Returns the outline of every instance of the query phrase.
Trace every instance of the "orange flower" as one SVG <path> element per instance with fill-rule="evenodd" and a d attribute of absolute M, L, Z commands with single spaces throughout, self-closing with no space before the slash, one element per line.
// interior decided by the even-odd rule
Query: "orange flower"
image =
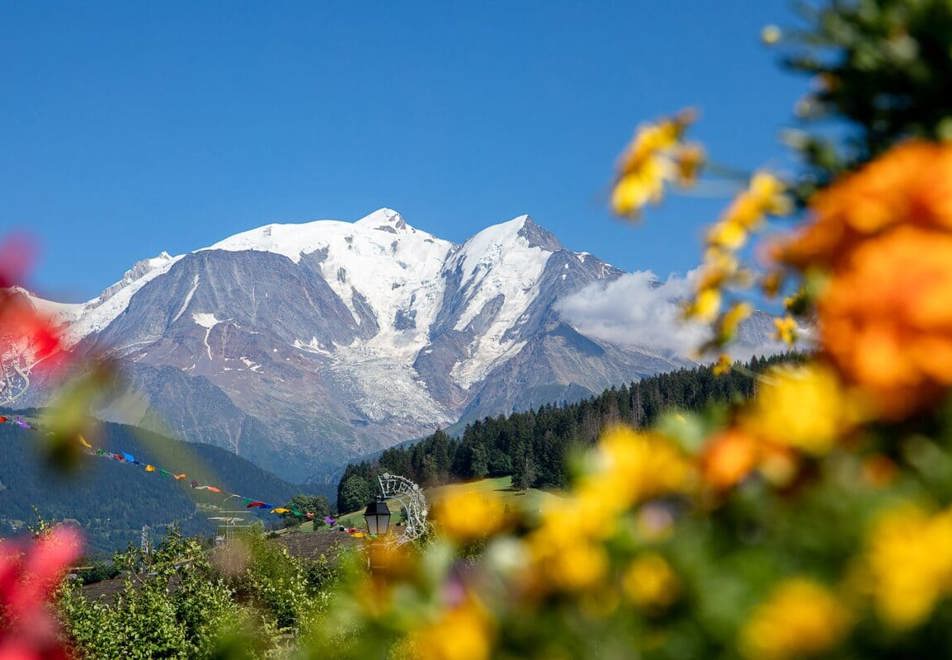
<path fill-rule="evenodd" d="M 814 220 L 803 232 L 779 248 L 779 260 L 802 268 L 810 264 L 836 267 L 848 258 L 849 252 L 862 240 L 901 224 L 910 224 L 947 231 L 952 230 L 952 144 L 939 144 L 922 141 L 912 141 L 898 146 L 852 175 L 845 177 L 814 197 L 811 203 Z"/>
<path fill-rule="evenodd" d="M 896 419 L 935 400 L 952 381 L 952 235 L 906 225 L 860 245 L 831 280 L 818 305 L 821 344 L 833 362 L 846 377 L 868 392 L 882 414 Z"/>
<path fill-rule="evenodd" d="M 758 443 L 752 436 L 738 429 L 730 429 L 712 438 L 705 447 L 702 457 L 702 472 L 704 481 L 719 490 L 728 489 L 741 481 L 755 468 L 758 458 Z"/>

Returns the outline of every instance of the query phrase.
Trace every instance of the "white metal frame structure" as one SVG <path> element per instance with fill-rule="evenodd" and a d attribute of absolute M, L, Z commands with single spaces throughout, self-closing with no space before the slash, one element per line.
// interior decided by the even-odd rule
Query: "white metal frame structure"
<path fill-rule="evenodd" d="M 401 545 L 419 538 L 425 534 L 429 524 L 427 520 L 428 508 L 425 496 L 419 485 L 402 476 L 385 473 L 377 477 L 383 497 L 388 500 L 392 499 L 400 503 L 401 507 L 406 513 L 406 522 L 400 534 L 394 534 L 390 535 L 391 542 Z"/>

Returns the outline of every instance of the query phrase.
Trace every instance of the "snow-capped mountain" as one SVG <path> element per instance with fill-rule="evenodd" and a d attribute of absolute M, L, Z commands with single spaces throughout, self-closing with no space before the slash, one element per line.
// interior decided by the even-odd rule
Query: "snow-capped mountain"
<path fill-rule="evenodd" d="M 619 346 L 585 336 L 559 315 L 557 301 L 589 284 L 618 278 L 624 273 L 590 255 L 565 250 L 553 235 L 525 216 L 489 227 L 458 246 L 410 226 L 397 212 L 383 208 L 355 222 L 323 220 L 299 224 L 273 224 L 243 232 L 192 253 L 142 260 L 96 299 L 76 306 L 35 300 L 66 325 L 68 340 L 79 350 L 105 351 L 126 366 L 127 384 L 101 411 L 103 417 L 159 429 L 186 439 L 224 446 L 291 480 L 307 480 L 325 468 L 455 422 L 553 401 L 577 399 L 609 386 L 686 364 L 674 355 Z"/>

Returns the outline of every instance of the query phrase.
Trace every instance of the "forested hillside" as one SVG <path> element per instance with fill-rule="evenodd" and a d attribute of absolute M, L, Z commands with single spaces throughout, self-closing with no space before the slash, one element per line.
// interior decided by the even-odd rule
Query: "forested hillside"
<path fill-rule="evenodd" d="M 174 521 L 186 534 L 213 532 L 207 507 L 221 505 L 221 497 L 190 489 L 187 481 L 175 481 L 130 465 L 95 457 L 84 460 L 75 476 L 67 477 L 47 469 L 38 450 L 42 436 L 9 423 L 0 425 L 0 536 L 6 536 L 33 522 L 38 515 L 47 520 L 75 519 L 83 527 L 89 550 L 94 553 L 107 553 L 138 541 L 141 527 L 147 524 L 159 533 Z M 110 450 L 131 453 L 142 461 L 168 467 L 205 483 L 213 483 L 225 490 L 283 503 L 301 490 L 228 451 L 207 445 L 180 442 L 126 425 L 103 423 L 97 444 Z"/>
<path fill-rule="evenodd" d="M 709 366 L 681 370 L 644 379 L 626 386 L 610 388 L 598 396 L 568 405 L 547 405 L 531 411 L 486 419 L 467 425 L 458 440 L 441 430 L 416 443 L 387 449 L 376 459 L 348 465 L 338 483 L 337 502 L 339 511 L 352 511 L 364 505 L 376 490 L 374 479 L 378 473 L 388 472 L 402 475 L 424 485 L 434 485 L 453 481 L 511 474 L 514 487 L 560 488 L 564 486 L 568 475 L 566 458 L 574 449 L 591 446 L 606 425 L 621 421 L 636 426 L 649 425 L 661 412 L 675 408 L 697 410 L 710 403 L 750 397 L 754 382 L 750 374 L 777 362 L 797 358 L 789 355 L 753 359 L 743 368 L 717 377 Z"/>

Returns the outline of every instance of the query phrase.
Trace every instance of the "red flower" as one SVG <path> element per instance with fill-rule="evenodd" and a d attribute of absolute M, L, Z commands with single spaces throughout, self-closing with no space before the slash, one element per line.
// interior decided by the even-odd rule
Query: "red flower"
<path fill-rule="evenodd" d="M 35 249 L 31 240 L 24 235 L 13 235 L 0 242 L 0 356 L 5 368 L 13 367 L 27 373 L 35 366 L 49 370 L 54 369 L 65 355 L 60 335 L 60 330 L 51 318 L 37 310 L 29 298 L 16 288 L 23 283 L 35 256 Z"/>
<path fill-rule="evenodd" d="M 82 545 L 81 535 L 76 529 L 60 526 L 27 545 L 7 540 L 0 542 L 0 660 L 25 660 L 70 657 L 69 651 L 60 636 L 57 622 L 50 609 L 48 602 L 70 564 L 79 557 Z"/>

